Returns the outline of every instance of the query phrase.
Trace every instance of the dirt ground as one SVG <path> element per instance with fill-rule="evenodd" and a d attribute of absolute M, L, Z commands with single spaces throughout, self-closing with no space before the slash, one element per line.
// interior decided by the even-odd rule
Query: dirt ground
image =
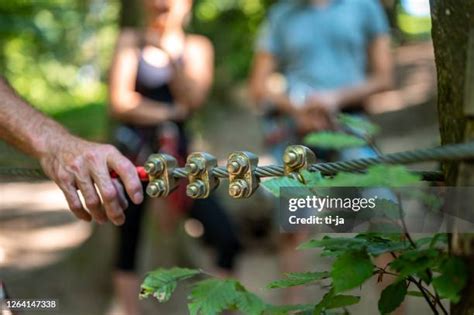
<path fill-rule="evenodd" d="M 59 190 L 52 182 L 16 183 L 0 183 L 0 278 L 5 282 L 11 296 L 17 298 L 50 298 L 59 300 L 59 310 L 54 314 L 77 315 L 121 315 L 112 296 L 111 274 L 113 265 L 115 242 L 115 229 L 111 226 L 94 226 L 75 220 L 66 208 L 66 204 Z M 382 152 L 386 153 L 436 145 L 439 141 L 434 93 L 435 87 L 435 74 L 431 42 L 401 48 L 396 52 L 398 89 L 376 97 L 372 100 L 370 108 L 373 113 L 373 120 L 383 128 L 377 142 Z M 238 260 L 237 276 L 245 285 L 270 302 L 280 303 L 283 292 L 264 289 L 269 281 L 279 278 L 278 259 L 276 249 L 276 234 L 271 228 L 272 205 L 261 194 L 249 201 L 231 202 L 221 187 L 218 193 L 226 204 L 241 232 L 246 249 Z M 205 112 L 204 117 L 212 121 L 196 138 L 195 147 L 212 153 L 223 159 L 232 150 L 248 150 L 264 155 L 258 119 L 249 109 L 241 98 L 241 106 L 214 106 Z M 164 235 L 158 231 L 153 215 L 148 214 L 140 254 L 140 274 L 159 266 L 193 266 L 211 270 L 212 253 L 197 240 L 186 234 L 181 227 L 175 235 Z M 144 314 L 186 314 L 186 286 L 181 285 L 170 303 L 159 305 L 154 300 L 143 301 Z M 377 302 L 373 297 L 378 296 L 376 282 L 371 282 L 353 292 L 362 296 L 361 304 L 351 308 L 351 314 L 377 314 Z M 409 297 L 405 306 L 406 314 L 430 314 L 429 308 L 414 298 Z M 330 266 L 328 261 L 317 257 L 316 252 L 307 252 L 308 269 L 326 270 Z M 304 292 L 307 302 L 315 302 L 324 294 L 320 287 L 307 287 Z M 437 164 L 427 163 L 416 168 L 435 169 Z M 244 92 L 236 91 L 237 98 Z"/>

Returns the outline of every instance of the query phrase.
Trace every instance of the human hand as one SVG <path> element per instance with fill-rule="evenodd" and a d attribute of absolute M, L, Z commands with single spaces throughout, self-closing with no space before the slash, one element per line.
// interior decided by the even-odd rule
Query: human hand
<path fill-rule="evenodd" d="M 304 104 L 301 108 L 297 108 L 296 111 L 295 119 L 300 133 L 305 134 L 310 132 L 326 130 L 331 130 L 335 128 L 335 121 L 339 108 L 339 94 L 335 91 L 329 91 L 325 92 L 318 92 L 307 96 Z"/>
<path fill-rule="evenodd" d="M 311 107 L 324 109 L 325 111 L 334 116 L 339 110 L 340 104 L 340 94 L 336 91 L 323 91 L 317 92 L 312 94 L 307 97 L 306 102 L 306 106 Z"/>
<path fill-rule="evenodd" d="M 175 33 L 171 33 L 164 36 L 160 36 L 156 41 L 155 46 L 167 55 L 172 66 L 174 66 L 178 63 L 181 58 L 183 54 L 184 49 L 186 40 L 186 37 L 182 34 Z"/>
<path fill-rule="evenodd" d="M 302 106 L 298 107 L 293 106 L 293 117 L 295 120 L 298 130 L 298 132 L 304 135 L 305 134 L 316 131 L 329 130 L 334 129 L 335 112 L 328 106 L 314 97 L 312 96 L 306 99 L 306 103 Z"/>
<path fill-rule="evenodd" d="M 294 117 L 298 128 L 299 133 L 304 134 L 302 135 L 312 132 L 321 131 L 331 129 L 332 125 L 331 120 L 328 114 L 324 109 L 320 108 L 303 108 L 305 109 L 300 109 Z"/>
<path fill-rule="evenodd" d="M 143 202 L 143 193 L 141 184 L 134 165 L 114 147 L 110 145 L 104 145 L 86 141 L 70 135 L 61 135 L 54 144 L 49 145 L 40 158 L 41 165 L 46 174 L 55 182 L 64 193 L 70 209 L 77 218 L 87 221 L 94 220 L 102 224 L 109 220 L 116 225 L 124 224 L 125 217 L 123 212 L 128 206 L 122 185 L 118 180 L 112 180 L 108 170 L 114 170 L 121 179 L 131 200 L 136 204 Z M 82 203 L 77 192 L 78 188 L 80 190 L 85 202 L 85 208 Z"/>

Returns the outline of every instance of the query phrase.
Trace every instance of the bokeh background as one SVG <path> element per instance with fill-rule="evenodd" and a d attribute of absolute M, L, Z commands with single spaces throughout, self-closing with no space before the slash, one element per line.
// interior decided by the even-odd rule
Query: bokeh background
<path fill-rule="evenodd" d="M 116 38 L 120 27 L 141 25 L 142 19 L 135 0 L 12 0 L 0 2 L 0 72 L 22 96 L 34 106 L 63 124 L 75 134 L 95 141 L 108 142 L 111 123 L 107 115 L 107 77 Z M 60 300 L 60 314 L 114 314 L 115 303 L 112 298 L 111 268 L 114 254 L 115 232 L 112 226 L 94 226 L 76 221 L 69 212 L 59 190 L 51 182 L 18 182 L 13 178 L 0 178 L 0 277 L 6 284 L 11 296 L 21 298 L 54 298 Z M 189 129 L 195 136 L 193 148 L 210 152 L 222 160 L 233 150 L 249 150 L 265 156 L 259 118 L 251 109 L 247 96 L 247 78 L 252 59 L 254 42 L 260 24 L 273 0 L 196 0 L 188 30 L 208 36 L 215 46 L 215 84 L 206 106 L 193 117 Z M 382 0 L 392 27 L 393 41 L 392 46 L 396 64 L 396 88 L 372 97 L 369 106 L 374 121 L 382 127 L 377 142 L 383 153 L 435 145 L 439 142 L 436 108 L 436 76 L 430 32 L 430 16 L 423 13 L 423 1 Z M 278 303 L 281 293 L 264 289 L 267 282 L 279 277 L 276 253 L 277 231 L 272 226 L 273 202 L 261 193 L 248 201 L 231 201 L 221 189 L 219 191 L 239 229 L 245 248 L 239 262 L 238 275 L 242 282 L 270 301 Z M 172 236 L 161 235 L 156 223 L 158 215 L 150 212 L 141 252 L 141 274 L 158 266 L 197 266 L 205 269 L 210 263 L 210 256 L 199 240 L 190 236 L 183 226 Z M 144 301 L 143 306 L 147 314 L 185 314 L 186 288 L 182 286 L 171 302 L 160 306 L 154 301 Z M 0 167 L 37 167 L 37 163 L 0 142 Z M 376 310 L 376 303 L 370 298 L 376 290 L 372 283 L 364 289 L 362 303 L 354 309 L 354 314 L 367 314 Z M 410 313 L 429 314 L 427 307 L 410 300 L 407 307 Z M 308 271 L 313 265 L 323 266 L 327 263 L 310 254 Z M 308 288 L 308 299 L 314 300 L 322 294 L 316 288 Z M 438 165 L 426 164 L 418 167 L 433 170 Z M 413 9 L 413 3 L 419 3 L 418 11 Z"/>

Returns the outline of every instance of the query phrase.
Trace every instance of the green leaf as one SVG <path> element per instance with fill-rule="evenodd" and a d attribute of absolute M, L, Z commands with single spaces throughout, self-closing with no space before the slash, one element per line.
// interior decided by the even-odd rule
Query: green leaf
<path fill-rule="evenodd" d="M 208 279 L 196 283 L 193 287 L 189 299 L 188 308 L 191 315 L 212 315 L 219 314 L 226 310 L 239 310 L 246 314 L 253 315 L 262 315 L 268 306 L 256 295 L 247 291 L 238 281 L 233 280 Z"/>
<path fill-rule="evenodd" d="M 420 278 L 423 281 L 427 284 L 430 284 L 432 280 L 432 279 L 428 270 L 424 270 L 416 273 L 416 277 Z"/>
<path fill-rule="evenodd" d="M 377 232 L 389 234 L 398 234 L 403 233 L 403 227 L 397 223 L 395 222 L 374 222 L 377 224 L 372 224 L 370 227 L 370 231 L 375 232 Z"/>
<path fill-rule="evenodd" d="M 373 136 L 379 132 L 380 128 L 376 125 L 370 122 L 369 120 L 352 115 L 340 114 L 338 117 L 338 121 L 343 125 L 357 133 L 363 135 L 367 137 Z"/>
<path fill-rule="evenodd" d="M 237 300 L 236 305 L 237 309 L 244 313 L 244 314 L 253 315 L 261 315 L 265 311 L 267 307 L 266 305 L 259 297 L 252 293 L 248 292 L 241 292 L 240 295 Z"/>
<path fill-rule="evenodd" d="M 429 211 L 439 212 L 440 207 L 442 206 L 444 202 L 444 198 L 433 193 L 423 192 L 425 191 L 419 190 L 412 190 L 406 192 L 408 196 L 412 199 L 416 200 L 423 203 L 425 207 L 427 207 Z"/>
<path fill-rule="evenodd" d="M 301 173 L 302 177 L 303 175 L 304 182 L 306 187 L 315 187 L 321 182 L 323 178 L 320 172 L 311 172 L 307 170 L 303 170 Z"/>
<path fill-rule="evenodd" d="M 448 235 L 443 233 L 439 233 L 429 237 L 425 237 L 417 240 L 415 242 L 418 248 L 419 247 L 424 247 L 428 244 L 428 248 L 435 248 L 438 244 L 442 247 L 446 247 L 448 244 Z"/>
<path fill-rule="evenodd" d="M 449 239 L 447 234 L 439 233 L 440 234 L 436 234 L 432 239 L 430 243 L 429 248 L 436 248 L 436 245 L 441 242 L 444 246 L 447 246 L 449 242 Z"/>
<path fill-rule="evenodd" d="M 384 242 L 391 241 L 396 242 L 402 240 L 404 236 L 400 234 L 391 234 L 381 233 L 367 232 L 365 233 L 360 233 L 355 236 L 355 238 L 360 239 L 364 239 L 368 242 Z"/>
<path fill-rule="evenodd" d="M 349 251 L 339 256 L 335 261 L 332 267 L 331 276 L 333 280 L 334 289 L 336 293 L 342 292 L 359 286 L 372 276 L 374 267 L 368 254 L 363 250 L 359 251 Z"/>
<path fill-rule="evenodd" d="M 263 181 L 261 184 L 265 189 L 278 198 L 280 197 L 280 188 L 300 188 L 298 192 L 301 197 L 305 197 L 314 194 L 308 189 L 303 189 L 306 188 L 315 187 L 322 180 L 322 176 L 320 172 L 310 172 L 305 170 L 301 172 L 304 182 L 304 183 L 292 178 L 286 176 L 284 177 L 274 178 L 267 180 Z M 296 197 L 295 195 L 291 197 Z"/>
<path fill-rule="evenodd" d="M 389 237 L 384 234 L 374 233 L 361 233 L 354 238 L 359 239 L 363 239 L 366 241 L 367 251 L 370 255 L 377 256 L 388 252 L 405 250 L 410 248 L 411 246 L 409 242 L 405 240 L 401 240 L 400 236 L 396 237 Z"/>
<path fill-rule="evenodd" d="M 465 287 L 467 281 L 467 277 L 468 273 L 467 268 L 464 262 L 460 257 L 453 256 L 446 259 L 440 267 L 441 275 L 433 280 L 433 285 L 436 290 L 442 298 L 446 298 L 455 303 L 459 302 L 460 298 L 460 294 L 461 290 Z"/>
<path fill-rule="evenodd" d="M 392 200 L 381 198 L 376 201 L 376 209 L 382 209 L 385 217 L 386 217 L 393 220 L 399 220 L 404 216 L 403 209 L 401 212 L 398 204 Z"/>
<path fill-rule="evenodd" d="M 345 295 L 335 295 L 335 296 L 328 300 L 325 304 L 325 308 L 327 309 L 331 309 L 345 307 L 351 305 L 356 304 L 360 301 L 360 297 L 359 296 Z"/>
<path fill-rule="evenodd" d="M 407 294 L 408 296 L 417 297 L 423 297 L 424 299 L 424 295 L 421 292 L 417 291 L 408 291 Z"/>
<path fill-rule="evenodd" d="M 318 185 L 322 187 L 402 187 L 420 182 L 420 177 L 412 173 L 403 166 L 395 165 L 385 165 L 381 164 L 368 167 L 366 172 L 361 174 L 353 173 L 341 172 L 332 178 L 324 178 Z"/>
<path fill-rule="evenodd" d="M 353 238 L 333 238 L 328 236 L 324 236 L 321 240 L 311 240 L 299 245 L 297 249 L 302 250 L 306 249 L 319 248 L 323 248 L 323 251 L 327 254 L 333 254 L 338 255 L 345 252 L 349 250 L 361 250 L 367 246 L 367 241 L 363 239 Z"/>
<path fill-rule="evenodd" d="M 273 305 L 269 305 L 267 306 L 267 310 L 265 314 L 272 315 L 282 315 L 295 314 L 295 312 L 301 313 L 302 312 L 312 311 L 314 309 L 314 305 L 309 305 L 300 304 L 296 305 L 279 305 L 277 306 Z"/>
<path fill-rule="evenodd" d="M 304 272 L 300 273 L 290 273 L 286 274 L 287 279 L 283 279 L 274 281 L 266 286 L 271 289 L 280 288 L 287 288 L 289 287 L 303 285 L 317 281 L 328 278 L 330 276 L 329 272 Z"/>
<path fill-rule="evenodd" d="M 360 296 L 344 295 L 335 295 L 333 288 L 332 290 L 328 292 L 318 304 L 314 307 L 313 314 L 314 315 L 324 314 L 326 310 L 345 307 L 356 304 L 360 301 Z"/>
<path fill-rule="evenodd" d="M 276 197 L 279 198 L 280 196 L 280 188 L 290 188 L 288 187 L 304 188 L 307 186 L 306 185 L 294 179 L 284 176 L 286 177 L 282 177 L 270 179 L 262 182 L 261 184 L 264 188 L 264 189 L 268 191 Z M 310 193 L 309 189 L 306 195 L 311 195 L 311 191 Z M 306 192 L 302 192 L 303 194 Z"/>
<path fill-rule="evenodd" d="M 438 248 L 436 247 L 439 243 L 441 246 L 441 247 L 445 248 L 448 246 L 449 240 L 448 234 L 442 233 L 438 233 L 440 234 L 435 234 L 431 239 L 429 248 Z"/>
<path fill-rule="evenodd" d="M 394 270 L 396 270 L 402 278 L 412 275 L 420 277 L 419 273 L 425 273 L 426 270 L 433 267 L 433 266 L 437 265 L 439 257 L 439 252 L 434 249 L 414 249 L 403 253 L 398 257 L 390 263 L 390 267 Z"/>
<path fill-rule="evenodd" d="M 194 285 L 189 298 L 190 302 L 187 304 L 191 315 L 213 315 L 220 314 L 222 311 L 232 309 L 240 296 L 238 289 L 238 282 L 234 280 L 227 280 L 210 279 L 198 282 Z"/>
<path fill-rule="evenodd" d="M 177 282 L 182 280 L 187 279 L 200 274 L 200 270 L 189 269 L 183 268 L 179 268 L 163 269 L 161 268 L 149 273 L 148 273 L 144 281 L 141 286 L 140 298 L 146 298 L 152 296 L 156 298 L 159 302 L 164 302 L 168 301 L 173 293 L 177 286 Z"/>
<path fill-rule="evenodd" d="M 382 291 L 381 296 L 378 303 L 378 308 L 381 314 L 387 314 L 392 312 L 400 306 L 404 300 L 407 293 L 407 286 L 405 281 L 399 281 L 392 284 L 387 287 Z"/>
<path fill-rule="evenodd" d="M 344 133 L 338 132 L 325 131 L 323 132 L 312 133 L 303 138 L 303 143 L 309 146 L 322 148 L 327 149 L 341 150 L 345 148 L 358 147 L 366 145 L 366 141 L 358 137 Z"/>
<path fill-rule="evenodd" d="M 396 252 L 408 249 L 410 248 L 410 246 L 409 242 L 405 241 L 401 241 L 397 242 L 389 241 L 391 242 L 379 243 L 369 243 L 367 250 L 369 254 L 376 256 L 389 252 Z"/>

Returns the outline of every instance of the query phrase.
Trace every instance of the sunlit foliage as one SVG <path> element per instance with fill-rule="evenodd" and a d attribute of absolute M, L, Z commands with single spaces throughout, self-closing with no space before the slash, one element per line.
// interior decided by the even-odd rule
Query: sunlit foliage
<path fill-rule="evenodd" d="M 0 71 L 23 97 L 42 110 L 52 113 L 104 100 L 105 90 L 104 81 L 117 28 L 115 22 L 119 7 L 118 3 L 102 0 L 73 1 L 69 0 L 48 0 L 42 1 L 28 0 L 16 1 L 4 1 L 0 3 Z"/>

